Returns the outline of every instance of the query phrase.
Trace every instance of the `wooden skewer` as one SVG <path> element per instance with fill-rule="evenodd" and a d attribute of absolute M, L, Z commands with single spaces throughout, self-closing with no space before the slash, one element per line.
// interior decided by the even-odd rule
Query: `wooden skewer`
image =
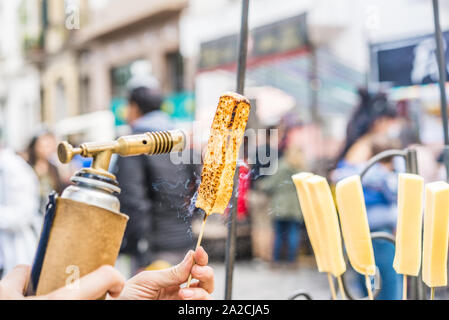
<path fill-rule="evenodd" d="M 369 276 L 370 275 L 365 275 L 365 281 L 368 294 L 368 296 L 370 300 L 374 300 L 372 290 L 371 284 L 371 280 Z"/>
<path fill-rule="evenodd" d="M 435 296 L 435 287 L 432 287 L 431 290 L 431 295 L 430 300 L 434 300 Z"/>
<path fill-rule="evenodd" d="M 346 296 L 343 285 L 342 281 L 341 276 L 338 276 L 337 279 L 342 298 L 344 300 L 346 300 Z"/>
<path fill-rule="evenodd" d="M 327 273 L 330 289 L 332 297 L 333 300 L 337 300 L 336 292 L 335 290 L 334 283 L 332 277 L 330 273 Z"/>
<path fill-rule="evenodd" d="M 407 275 L 404 274 L 403 277 L 403 295 L 402 300 L 407 300 Z"/>
<path fill-rule="evenodd" d="M 205 213 L 202 224 L 198 238 L 195 250 L 200 246 L 204 231 L 205 227 L 205 225 L 208 215 L 209 214 Z M 189 289 L 192 278 L 192 274 L 190 274 L 187 282 L 187 286 L 185 286 Z"/>

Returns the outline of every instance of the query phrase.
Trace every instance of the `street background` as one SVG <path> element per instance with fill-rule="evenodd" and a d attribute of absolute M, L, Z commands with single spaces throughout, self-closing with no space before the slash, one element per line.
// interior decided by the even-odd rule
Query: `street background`
<path fill-rule="evenodd" d="M 248 128 L 256 130 L 257 139 L 249 142 L 257 152 L 241 153 L 239 182 L 237 263 L 234 273 L 234 298 L 239 299 L 285 299 L 296 290 L 304 289 L 317 299 L 329 299 L 327 276 L 317 272 L 312 250 L 304 226 L 291 176 L 295 172 L 308 171 L 327 177 L 332 186 L 343 176 L 337 169 L 353 163 L 364 164 L 368 158 L 359 159 L 350 148 L 371 139 L 362 153 L 368 157 L 386 149 L 418 146 L 419 172 L 427 182 L 446 179 L 441 160 L 443 141 L 431 1 L 425 0 L 251 0 L 249 14 L 249 39 L 245 94 L 251 100 L 252 110 Z M 42 218 L 48 193 L 52 190 L 62 191 L 75 171 L 90 164 L 89 160 L 77 158 L 69 165 L 61 165 L 56 158 L 56 143 L 66 140 L 75 145 L 90 141 L 110 140 L 132 132 L 133 126 L 129 119 L 129 98 L 132 88 L 145 86 L 164 95 L 161 109 L 178 128 L 184 128 L 190 135 L 195 130 L 208 133 L 220 94 L 236 89 L 236 63 L 242 1 L 234 0 L 0 0 L 0 134 L 3 147 L 23 157 L 33 169 L 39 181 L 39 213 Z M 379 196 L 367 214 L 381 216 L 382 222 L 396 221 L 395 184 L 397 173 L 404 171 L 404 162 L 394 159 L 377 167 L 372 186 Z M 226 215 L 213 215 L 208 221 L 203 243 L 215 268 L 217 286 L 214 298 L 224 298 L 224 254 L 227 229 Z M 178 218 L 188 225 L 188 235 L 193 244 L 198 234 L 202 216 L 191 209 L 191 196 L 182 207 L 174 208 Z M 440 0 L 440 18 L 449 73 L 449 0 Z M 135 271 L 127 252 L 122 252 L 117 267 L 129 278 Z M 379 102 L 383 113 L 369 113 L 365 120 L 356 123 L 356 110 L 362 110 L 365 103 L 376 112 Z M 192 141 L 190 149 L 200 155 L 208 134 Z M 392 258 L 391 248 L 376 246 L 379 262 Z M 384 299 L 398 298 L 399 282 Z M 156 268 L 153 257 L 137 267 Z M 395 233 L 395 225 L 385 224 L 379 230 Z M 197 167 L 193 177 L 180 183 L 199 182 Z M 262 169 L 271 164 L 275 170 L 266 175 Z M 357 137 L 351 140 L 350 128 L 363 128 L 352 132 Z M 372 231 L 379 227 L 369 218 Z M 394 283 L 397 275 L 390 274 L 388 280 Z M 443 288 L 436 297 L 447 297 Z M 350 286 L 357 291 L 357 278 Z"/>

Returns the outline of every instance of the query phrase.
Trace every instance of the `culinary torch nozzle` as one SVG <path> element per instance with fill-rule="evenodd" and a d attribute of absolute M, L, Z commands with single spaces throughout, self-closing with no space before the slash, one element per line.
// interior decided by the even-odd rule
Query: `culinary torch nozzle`
<path fill-rule="evenodd" d="M 65 141 L 58 144 L 58 158 L 63 163 L 67 163 L 71 161 L 75 155 L 79 154 L 83 157 L 93 157 L 91 172 L 94 173 L 108 176 L 114 178 L 108 171 L 111 156 L 115 153 L 124 156 L 129 156 L 145 154 L 152 155 L 181 151 L 185 148 L 185 144 L 186 137 L 181 129 L 167 131 L 149 132 L 142 134 L 123 136 L 114 141 L 100 142 L 90 142 L 81 144 L 77 149 Z"/>

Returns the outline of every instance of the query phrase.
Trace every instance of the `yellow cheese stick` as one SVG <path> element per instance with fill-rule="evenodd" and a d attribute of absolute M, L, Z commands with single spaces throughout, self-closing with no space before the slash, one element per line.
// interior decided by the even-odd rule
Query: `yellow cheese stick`
<path fill-rule="evenodd" d="M 426 184 L 426 204 L 424 218 L 423 252 L 422 269 L 422 277 L 425 284 L 431 287 L 447 286 L 447 260 L 449 232 L 449 184 L 442 181 Z"/>
<path fill-rule="evenodd" d="M 293 175 L 292 178 L 296 187 L 301 209 L 306 227 L 315 257 L 319 273 L 320 272 L 327 272 L 328 279 L 333 301 L 337 299 L 333 280 L 329 272 L 329 268 L 326 262 L 326 258 L 322 253 L 320 241 L 319 226 L 317 217 L 313 209 L 308 188 L 305 183 L 306 179 L 313 177 L 312 173 L 304 172 Z"/>
<path fill-rule="evenodd" d="M 309 238 L 313 249 L 319 272 L 329 272 L 329 269 L 325 267 L 325 262 L 320 249 L 320 233 L 318 221 L 317 217 L 314 212 L 309 193 L 305 183 L 306 179 L 307 179 L 313 176 L 313 174 L 308 172 L 303 172 L 291 176 L 296 188 L 302 213 Z"/>
<path fill-rule="evenodd" d="M 344 179 L 338 182 L 336 186 L 336 199 L 343 237 L 348 256 L 351 264 L 355 271 L 364 275 L 375 275 L 375 262 L 372 244 L 368 222 L 363 191 L 360 176 L 356 175 Z"/>
<path fill-rule="evenodd" d="M 346 266 L 343 256 L 342 243 L 340 231 L 337 214 L 330 187 L 325 178 L 318 176 L 314 176 L 306 179 L 306 184 L 309 191 L 311 202 L 318 222 L 319 230 L 319 234 L 322 240 L 320 243 L 320 252 L 322 252 L 322 256 L 326 256 L 326 264 L 325 268 L 329 267 L 329 272 L 338 277 L 346 271 Z"/>
<path fill-rule="evenodd" d="M 398 216 L 396 234 L 396 246 L 393 267 L 397 273 L 407 275 L 418 276 L 421 264 L 422 236 L 423 191 L 424 187 L 424 182 L 421 176 L 414 174 L 408 174 L 404 173 L 399 175 L 398 186 Z"/>

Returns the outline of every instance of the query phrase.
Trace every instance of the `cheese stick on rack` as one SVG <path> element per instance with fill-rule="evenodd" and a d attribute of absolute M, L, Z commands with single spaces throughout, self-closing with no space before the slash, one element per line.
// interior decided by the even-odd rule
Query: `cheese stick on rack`
<path fill-rule="evenodd" d="M 416 174 L 400 173 L 398 183 L 398 215 L 396 237 L 395 255 L 393 265 L 395 271 L 399 274 L 403 274 L 404 278 L 403 291 L 403 300 L 407 300 L 407 275 L 414 276 L 418 276 L 421 264 L 422 242 L 422 228 L 423 206 L 423 200 L 424 182 L 422 177 Z"/>
<path fill-rule="evenodd" d="M 361 274 L 365 275 L 366 284 L 369 298 L 373 301 L 373 298 L 369 276 L 375 275 L 375 262 L 372 243 L 368 221 L 363 191 L 360 176 L 356 175 L 344 179 L 338 182 L 336 186 L 336 199 L 343 237 L 347 253 L 351 264 L 355 271 Z"/>
<path fill-rule="evenodd" d="M 307 179 L 313 176 L 313 174 L 308 172 L 302 172 L 292 176 L 292 179 L 296 187 L 298 197 L 302 213 L 307 231 L 311 244 L 317 264 L 318 270 L 320 272 L 327 272 L 329 284 L 333 300 L 336 299 L 334 284 L 326 264 L 325 259 L 320 248 L 321 244 L 319 225 L 317 217 L 314 212 L 308 189 L 305 182 Z"/>
<path fill-rule="evenodd" d="M 200 245 L 207 217 L 213 213 L 223 214 L 229 203 L 233 190 L 233 183 L 239 149 L 243 138 L 250 111 L 250 104 L 248 99 L 236 93 L 229 92 L 221 95 L 212 124 L 202 168 L 201 179 L 195 206 L 204 210 L 205 213 L 196 248 Z M 186 285 L 190 286 L 191 275 Z"/>
<path fill-rule="evenodd" d="M 448 249 L 449 227 L 449 184 L 442 181 L 427 184 L 425 188 L 426 203 L 424 217 L 423 253 L 422 262 L 422 278 L 425 284 L 431 288 L 431 298 L 434 298 L 434 287 L 447 286 L 447 265 Z"/>
<path fill-rule="evenodd" d="M 345 293 L 342 283 L 341 276 L 346 270 L 346 265 L 343 256 L 342 242 L 337 214 L 331 191 L 326 179 L 319 176 L 314 176 L 306 179 L 306 185 L 309 191 L 311 203 L 319 225 L 319 234 L 321 238 L 320 245 L 320 250 L 325 258 L 326 264 L 325 266 L 331 274 L 337 278 L 339 286 L 343 299 L 346 299 Z"/>
<path fill-rule="evenodd" d="M 320 246 L 319 227 L 318 223 L 317 218 L 314 213 L 312 205 L 310 201 L 310 197 L 309 192 L 305 183 L 307 179 L 313 176 L 313 173 L 303 172 L 292 176 L 292 179 L 295 185 L 302 213 L 308 234 L 316 260 L 319 273 L 320 272 L 326 272 L 324 264 L 323 258 L 320 251 Z"/>

